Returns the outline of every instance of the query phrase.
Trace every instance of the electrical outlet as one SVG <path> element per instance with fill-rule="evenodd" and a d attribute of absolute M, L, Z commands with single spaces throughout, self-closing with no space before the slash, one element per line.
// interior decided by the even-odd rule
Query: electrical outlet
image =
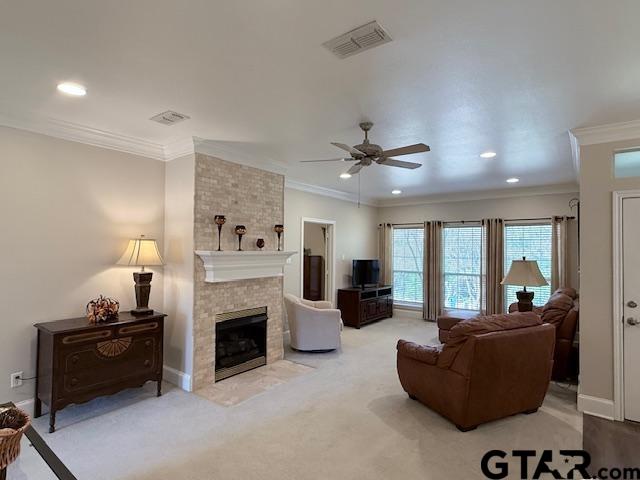
<path fill-rule="evenodd" d="M 10 375 L 10 384 L 11 388 L 15 388 L 23 385 L 23 372 L 21 371 L 19 372 L 15 372 Z"/>

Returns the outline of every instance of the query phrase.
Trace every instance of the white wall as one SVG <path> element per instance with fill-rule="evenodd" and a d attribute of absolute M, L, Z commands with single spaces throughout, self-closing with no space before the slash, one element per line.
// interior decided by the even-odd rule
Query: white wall
<path fill-rule="evenodd" d="M 479 220 L 486 218 L 518 219 L 523 218 L 549 217 L 553 215 L 576 215 L 575 211 L 571 212 L 569 205 L 570 200 L 579 196 L 577 186 L 576 193 L 551 194 L 463 201 L 450 201 L 411 206 L 389 207 L 380 208 L 378 217 L 379 223 L 385 222 L 396 223 L 421 222 L 428 220 L 454 221 L 467 220 Z"/>
<path fill-rule="evenodd" d="M 613 159 L 615 151 L 638 147 L 640 138 L 633 140 L 582 146 L 580 150 L 581 224 L 581 289 L 582 295 L 580 317 L 580 394 L 604 400 L 612 400 L 614 387 L 613 336 L 613 264 L 612 239 L 613 233 L 612 192 L 625 190 L 640 189 L 640 178 L 613 178 Z"/>
<path fill-rule="evenodd" d="M 0 126 L 0 218 L 2 222 L 0 237 L 0 304 L 2 308 L 0 323 L 0 400 L 18 402 L 34 397 L 34 381 L 27 381 L 16 390 L 9 387 L 10 372 L 23 371 L 26 378 L 35 376 L 36 334 L 34 323 L 84 315 L 86 303 L 100 294 L 116 298 L 124 311 L 135 306 L 132 272 L 136 268 L 114 266 L 130 239 L 141 234 L 157 239 L 161 249 L 163 240 L 164 186 L 164 163 L 158 161 Z M 154 275 L 149 305 L 159 310 L 163 307 L 163 286 L 162 269 L 152 268 Z"/>
<path fill-rule="evenodd" d="M 168 320 L 165 325 L 164 364 L 170 368 L 165 371 L 166 378 L 185 389 L 190 390 L 193 367 L 193 315 L 194 299 L 193 295 L 194 267 L 194 203 L 195 155 L 191 154 L 166 163 L 165 180 L 165 225 L 164 236 L 165 242 L 164 257 L 166 264 L 164 268 L 164 312 L 168 314 Z"/>
<path fill-rule="evenodd" d="M 284 241 L 285 249 L 299 252 L 285 268 L 284 292 L 300 296 L 300 264 L 302 253 L 300 249 L 300 240 L 301 218 L 308 217 L 336 221 L 335 231 L 336 243 L 336 289 L 351 286 L 351 277 L 352 259 L 357 258 L 377 258 L 378 254 L 377 249 L 378 242 L 377 233 L 377 208 L 362 205 L 359 209 L 354 203 L 292 189 L 286 187 L 284 204 L 285 220 L 285 228 Z"/>

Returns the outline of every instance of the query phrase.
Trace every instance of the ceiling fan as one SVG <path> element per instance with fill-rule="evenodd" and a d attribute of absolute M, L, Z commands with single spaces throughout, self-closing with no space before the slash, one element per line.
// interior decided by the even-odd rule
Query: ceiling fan
<path fill-rule="evenodd" d="M 315 162 L 348 161 L 357 161 L 346 173 L 353 175 L 359 173 L 362 168 L 370 165 L 374 162 L 378 164 L 409 169 L 415 169 L 423 166 L 418 163 L 408 162 L 395 159 L 390 157 L 396 156 L 412 154 L 430 151 L 430 147 L 426 144 L 420 143 L 388 150 L 384 150 L 379 145 L 371 143 L 368 138 L 368 132 L 373 126 L 373 122 L 363 122 L 358 125 L 364 131 L 365 137 L 362 144 L 351 147 L 345 144 L 336 142 L 330 142 L 335 146 L 350 153 L 352 157 L 321 160 L 303 160 L 302 162 L 310 163 Z"/>

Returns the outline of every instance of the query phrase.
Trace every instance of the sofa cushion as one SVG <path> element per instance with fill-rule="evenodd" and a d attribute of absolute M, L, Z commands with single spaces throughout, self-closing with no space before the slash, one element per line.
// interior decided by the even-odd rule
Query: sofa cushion
<path fill-rule="evenodd" d="M 517 313 L 483 316 L 479 316 L 472 319 L 460 322 L 451 328 L 448 338 L 438 358 L 437 366 L 443 368 L 449 368 L 453 363 L 457 355 L 464 344 L 470 336 L 480 335 L 488 333 L 529 327 L 543 324 L 541 317 L 532 312 L 515 312 Z"/>

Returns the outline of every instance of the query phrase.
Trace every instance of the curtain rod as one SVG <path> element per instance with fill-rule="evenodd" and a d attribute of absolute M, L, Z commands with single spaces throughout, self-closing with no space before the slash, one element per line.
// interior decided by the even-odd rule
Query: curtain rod
<path fill-rule="evenodd" d="M 562 217 L 554 215 L 554 216 L 543 217 L 531 218 L 503 219 L 505 221 L 513 222 L 514 221 L 531 221 L 550 220 L 554 217 Z M 397 223 L 384 222 L 389 223 L 393 226 L 411 226 L 422 225 L 423 222 Z M 482 220 L 456 220 L 454 221 L 448 221 L 442 223 L 481 223 Z M 567 216 L 567 219 L 574 219 L 577 217 L 571 216 Z"/>

